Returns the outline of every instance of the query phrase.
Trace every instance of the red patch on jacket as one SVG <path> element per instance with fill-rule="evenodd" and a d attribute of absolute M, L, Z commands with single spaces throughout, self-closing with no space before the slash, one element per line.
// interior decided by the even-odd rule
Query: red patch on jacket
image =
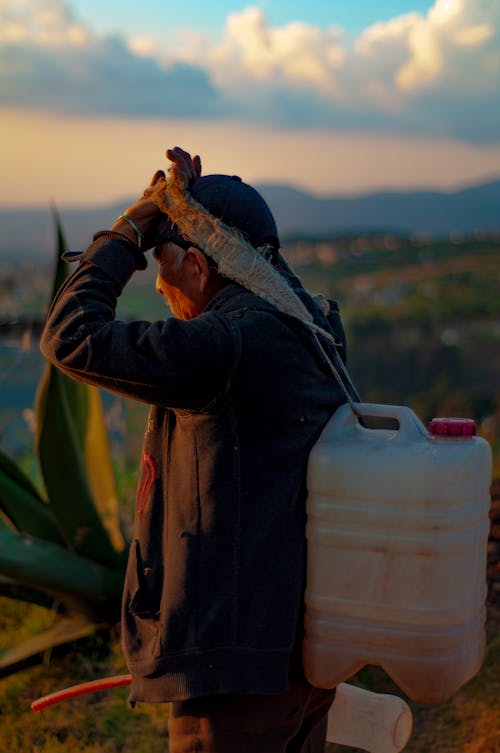
<path fill-rule="evenodd" d="M 142 514 L 144 511 L 157 475 L 155 462 L 152 456 L 148 453 L 144 453 L 142 460 L 142 472 L 140 484 L 138 488 L 136 508 L 138 514 Z"/>

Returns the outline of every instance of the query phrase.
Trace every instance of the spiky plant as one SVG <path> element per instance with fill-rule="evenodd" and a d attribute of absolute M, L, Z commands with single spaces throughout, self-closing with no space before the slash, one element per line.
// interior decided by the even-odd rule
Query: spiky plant
<path fill-rule="evenodd" d="M 99 392 L 96 388 L 74 381 L 47 362 L 38 388 L 35 410 L 36 420 L 35 451 L 38 461 L 44 488 L 42 493 L 12 460 L 0 452 L 0 594 L 48 606 L 57 604 L 62 613 L 60 622 L 50 630 L 0 654 L 0 676 L 8 674 L 45 649 L 89 634 L 99 625 L 116 623 L 119 615 L 127 546 L 121 527 L 108 439 Z M 57 257 L 52 298 L 68 274 L 68 265 L 61 259 L 65 243 L 59 219 L 54 210 L 54 218 L 57 235 Z"/>

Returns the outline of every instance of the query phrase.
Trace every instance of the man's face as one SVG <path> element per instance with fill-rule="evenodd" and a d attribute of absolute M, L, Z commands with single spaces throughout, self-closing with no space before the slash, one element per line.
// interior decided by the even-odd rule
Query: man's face
<path fill-rule="evenodd" d="M 172 242 L 168 242 L 156 247 L 153 254 L 157 262 L 158 270 L 156 281 L 156 290 L 162 295 L 169 306 L 173 315 L 181 319 L 188 320 L 201 313 L 205 304 L 201 299 L 199 281 L 196 270 L 190 262 L 187 251 Z"/>

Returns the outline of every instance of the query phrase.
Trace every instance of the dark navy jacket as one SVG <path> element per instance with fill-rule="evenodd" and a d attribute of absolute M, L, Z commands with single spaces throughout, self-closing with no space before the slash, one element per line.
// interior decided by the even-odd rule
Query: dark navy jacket
<path fill-rule="evenodd" d="M 91 245 L 80 265 L 63 286 L 50 310 L 41 345 L 44 355 L 70 376 L 151 404 L 144 441 L 133 538 L 124 589 L 122 621 L 123 646 L 133 680 L 130 700 L 167 701 L 217 693 L 276 693 L 286 690 L 291 672 L 298 672 L 302 627 L 305 560 L 305 483 L 308 454 L 329 417 L 344 398 L 306 326 L 233 283 L 219 291 L 202 315 L 188 322 L 172 318 L 154 323 L 139 321 L 126 323 L 115 320 L 116 300 L 137 264 L 129 245 L 102 237 Z M 336 309 L 329 320 L 338 339 L 344 336 Z M 320 324 L 330 326 L 310 298 L 309 304 Z"/>

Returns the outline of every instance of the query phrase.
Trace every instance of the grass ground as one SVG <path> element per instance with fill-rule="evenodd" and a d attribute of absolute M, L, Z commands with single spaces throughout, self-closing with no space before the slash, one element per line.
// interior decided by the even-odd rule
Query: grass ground
<path fill-rule="evenodd" d="M 166 708 L 162 705 L 141 705 L 132 712 L 127 703 L 127 688 L 86 695 L 36 713 L 31 712 L 30 705 L 33 700 L 59 689 L 88 680 L 127 672 L 121 655 L 118 638 L 98 635 L 80 642 L 70 651 L 62 655 L 45 655 L 43 664 L 25 669 L 10 677 L 0 681 L 0 752 L 12 753 L 165 753 L 168 749 L 166 729 Z M 12 637 L 20 632 L 25 634 L 50 624 L 55 617 L 42 608 L 1 599 L 1 637 Z"/>
<path fill-rule="evenodd" d="M 126 672 L 117 637 L 94 636 L 81 642 L 65 655 L 46 655 L 43 664 L 26 669 L 0 682 L 0 751 L 14 753 L 168 753 L 165 705 L 138 704 L 133 711 L 127 706 L 127 688 L 91 694 L 49 708 L 37 714 L 29 711 L 32 700 L 67 686 L 92 679 Z M 405 753 L 500 753 L 500 610 L 490 607 L 487 625 L 487 654 L 480 674 L 446 703 L 434 706 L 410 703 L 414 719 L 414 731 Z M 55 616 L 43 608 L 0 599 L 0 634 L 4 642 L 51 625 Z M 380 669 L 368 667 L 357 675 L 354 682 L 368 689 L 398 694 L 398 690 Z M 357 749 L 328 744 L 327 753 L 354 753 Z"/>

